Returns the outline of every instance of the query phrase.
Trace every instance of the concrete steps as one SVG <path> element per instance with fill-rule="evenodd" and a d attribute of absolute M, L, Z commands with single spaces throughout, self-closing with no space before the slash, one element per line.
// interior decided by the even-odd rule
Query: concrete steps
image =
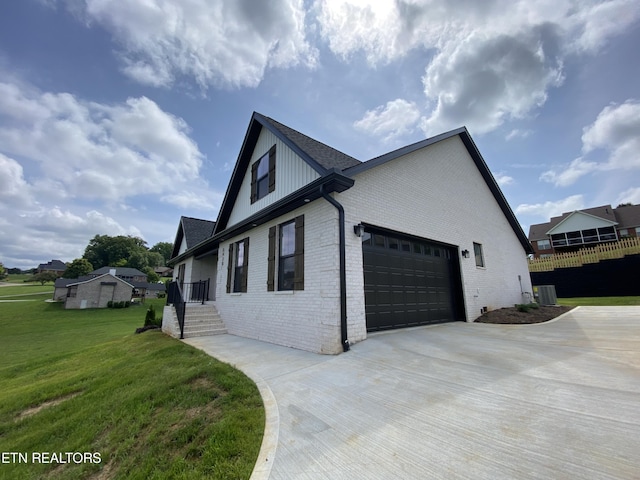
<path fill-rule="evenodd" d="M 215 335 L 226 334 L 227 330 L 215 306 L 211 305 L 187 304 L 185 313 L 184 338 L 189 338 Z M 175 309 L 171 308 L 173 328 L 170 329 L 178 334 L 174 336 L 179 337 L 180 330 Z"/>

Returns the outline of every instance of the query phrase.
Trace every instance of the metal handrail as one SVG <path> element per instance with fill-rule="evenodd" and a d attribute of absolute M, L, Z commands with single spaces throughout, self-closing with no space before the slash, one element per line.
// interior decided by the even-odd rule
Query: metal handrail
<path fill-rule="evenodd" d="M 167 305 L 172 304 L 175 308 L 180 330 L 180 339 L 184 339 L 184 327 L 186 312 L 186 303 L 200 303 L 204 305 L 209 299 L 210 278 L 202 281 L 185 283 L 186 282 L 170 282 L 168 288 Z"/>

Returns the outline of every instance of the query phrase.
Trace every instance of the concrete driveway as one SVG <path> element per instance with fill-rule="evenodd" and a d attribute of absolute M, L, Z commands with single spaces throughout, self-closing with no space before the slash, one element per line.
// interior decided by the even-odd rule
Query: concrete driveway
<path fill-rule="evenodd" d="M 376 334 L 340 356 L 323 356 L 229 335 L 195 338 L 185 341 L 241 369 L 257 382 L 267 406 L 267 432 L 253 478 L 290 479 L 442 479 L 640 479 L 640 307 L 581 307 L 548 324 L 517 326 L 456 323 Z"/>

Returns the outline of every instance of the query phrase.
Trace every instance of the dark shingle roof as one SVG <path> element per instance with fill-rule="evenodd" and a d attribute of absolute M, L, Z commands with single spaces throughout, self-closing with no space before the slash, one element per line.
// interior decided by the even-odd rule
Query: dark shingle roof
<path fill-rule="evenodd" d="M 65 263 L 59 260 L 51 260 L 51 261 L 39 265 L 38 268 L 40 270 L 48 270 L 63 271 L 67 268 Z"/>
<path fill-rule="evenodd" d="M 81 276 L 78 278 L 73 279 L 59 278 L 55 280 L 54 288 L 62 288 L 66 287 L 70 284 L 81 282 L 88 280 L 92 278 L 92 276 Z"/>
<path fill-rule="evenodd" d="M 191 248 L 201 242 L 212 236 L 215 225 L 216 222 L 183 216 L 181 219 L 183 230 L 183 234 L 187 244 L 187 248 Z"/>
<path fill-rule="evenodd" d="M 127 267 L 112 267 L 106 266 L 99 269 L 93 271 L 90 275 L 93 276 L 106 274 L 110 273 L 110 270 L 115 269 L 116 271 L 116 276 L 142 276 L 146 277 L 145 273 L 138 270 L 138 269 Z"/>
<path fill-rule="evenodd" d="M 328 170 L 335 168 L 342 170 L 360 164 L 360 161 L 342 152 L 303 134 L 287 126 L 282 124 L 271 118 L 262 115 L 261 117 L 288 139 L 292 142 L 319 164 L 319 165 Z"/>
<path fill-rule="evenodd" d="M 619 223 L 618 228 L 627 228 L 636 227 L 640 226 L 640 205 L 626 205 L 616 208 L 614 211 L 616 219 Z"/>

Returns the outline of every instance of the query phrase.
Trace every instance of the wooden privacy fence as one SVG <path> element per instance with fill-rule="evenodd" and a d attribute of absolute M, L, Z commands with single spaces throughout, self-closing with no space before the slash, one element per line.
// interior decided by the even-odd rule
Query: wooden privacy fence
<path fill-rule="evenodd" d="M 529 272 L 535 272 L 550 271 L 558 268 L 579 267 L 585 264 L 596 263 L 605 259 L 612 259 L 621 258 L 627 255 L 640 254 L 640 237 L 630 237 L 615 242 L 597 245 L 589 248 L 584 248 L 574 252 L 558 253 L 548 257 L 529 259 Z"/>

